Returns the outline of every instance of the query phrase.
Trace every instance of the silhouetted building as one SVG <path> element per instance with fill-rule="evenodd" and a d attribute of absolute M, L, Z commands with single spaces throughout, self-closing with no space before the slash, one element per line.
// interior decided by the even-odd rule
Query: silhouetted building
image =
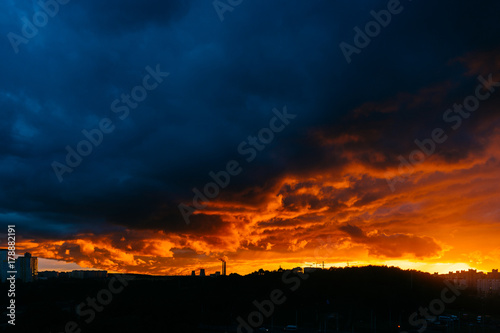
<path fill-rule="evenodd" d="M 196 275 L 194 269 L 191 273 L 191 276 L 195 276 Z"/>
<path fill-rule="evenodd" d="M 51 278 L 57 278 L 59 275 L 60 274 L 56 271 L 40 271 L 42 272 L 38 272 L 38 278 L 46 278 L 44 279 Z"/>
<path fill-rule="evenodd" d="M 18 257 L 16 260 L 16 267 L 17 273 L 16 277 L 20 279 L 25 282 L 33 282 L 37 278 L 38 270 L 38 257 L 32 257 L 31 253 L 26 252 L 24 257 Z"/>
<path fill-rule="evenodd" d="M 8 266 L 8 250 L 6 249 L 0 249 L 0 270 L 1 268 L 0 274 L 0 278 L 1 282 L 5 282 L 7 277 L 8 277 L 7 272 L 8 271 L 10 270 Z"/>
<path fill-rule="evenodd" d="M 462 287 L 466 287 L 476 289 L 478 293 L 483 294 L 491 294 L 500 293 L 500 276 L 498 272 L 498 269 L 494 269 L 486 274 L 482 272 L 478 272 L 472 269 L 452 272 L 443 275 L 444 278 L 453 282 L 457 285 Z"/>
<path fill-rule="evenodd" d="M 205 269 L 200 269 L 200 276 L 205 276 Z"/>
<path fill-rule="evenodd" d="M 481 279 L 477 281 L 477 289 L 478 293 L 486 295 L 490 295 L 499 293 L 500 291 L 500 279 Z"/>
<path fill-rule="evenodd" d="M 87 279 L 95 279 L 106 278 L 107 276 L 107 271 L 87 270 L 74 270 L 68 275 L 72 278 Z"/>
<path fill-rule="evenodd" d="M 308 267 L 304 268 L 304 273 L 308 274 L 309 273 L 313 273 L 319 271 L 323 270 L 322 269 L 318 267 Z"/>

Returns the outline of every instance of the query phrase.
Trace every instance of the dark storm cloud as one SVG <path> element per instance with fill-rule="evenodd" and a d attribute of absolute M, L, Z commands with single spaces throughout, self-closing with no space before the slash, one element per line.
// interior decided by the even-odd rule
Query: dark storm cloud
<path fill-rule="evenodd" d="M 91 29 L 95 29 L 96 33 L 109 33 L 114 35 L 118 35 L 135 31 L 139 31 L 149 25 L 168 25 L 171 21 L 175 21 L 182 17 L 189 11 L 190 0 L 163 1 L 159 0 L 150 0 L 145 2 L 141 2 L 133 0 L 112 0 L 107 2 L 90 1 L 78 3 L 75 18 L 85 16 L 86 20 L 85 24 Z"/>
<path fill-rule="evenodd" d="M 348 234 L 354 243 L 363 244 L 367 247 L 370 254 L 376 256 L 382 256 L 392 258 L 399 257 L 407 253 L 412 254 L 417 257 L 426 257 L 436 255 L 443 249 L 430 237 L 421 237 L 413 235 L 397 234 L 387 235 L 383 233 L 376 233 L 373 235 L 367 235 L 359 227 L 349 224 L 345 224 L 339 227 L 339 230 Z"/>
<path fill-rule="evenodd" d="M 20 44 L 18 54 L 14 53 L 7 38 L 3 39 L 0 88 L 0 219 L 26 224 L 26 237 L 51 233 L 59 235 L 110 230 L 112 225 L 177 233 L 214 234 L 228 227 L 218 215 L 193 215 L 191 226 L 185 226 L 176 204 L 192 199 L 192 187 L 201 187 L 210 180 L 207 172 L 222 170 L 228 160 L 242 158 L 237 151 L 238 144 L 268 124 L 274 107 L 280 109 L 285 106 L 300 119 L 284 131 L 222 192 L 220 199 L 258 206 L 272 190 L 279 190 L 279 179 L 286 173 L 305 174 L 330 168 L 340 170 L 349 162 L 344 152 L 354 152 L 360 161 L 382 169 L 397 162 L 397 154 L 410 151 L 414 138 L 435 127 L 433 121 L 456 100 L 469 94 L 474 77 L 463 80 L 467 69 L 461 62 L 449 62 L 470 52 L 491 50 L 500 30 L 497 21 L 498 3 L 487 1 L 476 4 L 411 2 L 404 2 L 405 10 L 348 65 L 337 45 L 342 41 L 352 42 L 354 25 L 362 26 L 370 19 L 369 12 L 386 7 L 386 1 L 366 1 L 348 5 L 340 1 L 290 2 L 246 1 L 229 13 L 221 24 L 210 1 L 70 1 L 26 44 Z M 66 145 L 74 147 L 83 137 L 81 130 L 97 128 L 100 119 L 110 118 L 116 127 L 88 157 L 59 183 L 51 167 L 53 160 L 64 162 Z M 123 121 L 109 108 L 112 102 L 141 82 L 147 72 L 145 67 L 157 65 L 171 74 Z M 1 33 L 21 33 L 21 16 L 31 17 L 39 9 L 35 3 L 6 1 L 0 5 L 2 16 Z M 336 193 L 322 200 L 306 194 L 286 197 L 284 203 L 290 211 L 305 207 L 338 206 L 340 197 L 350 197 L 352 193 Z M 450 145 L 461 145 L 457 156 L 447 149 L 448 159 L 459 158 L 478 146 L 464 130 L 450 141 Z M 446 99 L 415 101 L 411 100 L 420 90 L 449 82 L 453 91 L 437 91 Z M 338 138 L 345 134 L 356 134 L 361 140 L 326 147 L 319 139 Z M 370 203 L 382 193 L 375 190 L 361 197 L 360 203 Z M 375 148 L 385 158 L 374 163 L 370 156 Z M 351 112 L 369 102 L 373 103 L 356 117 Z M 489 133 L 474 120 L 470 125 Z M 358 186 L 363 189 L 371 186 L 363 181 Z M 420 94 L 423 99 L 432 96 L 432 92 Z"/>
<path fill-rule="evenodd" d="M 346 224 L 339 227 L 339 230 L 343 231 L 350 235 L 351 237 L 356 238 L 365 238 L 366 236 L 365 234 L 359 227 L 348 224 Z"/>

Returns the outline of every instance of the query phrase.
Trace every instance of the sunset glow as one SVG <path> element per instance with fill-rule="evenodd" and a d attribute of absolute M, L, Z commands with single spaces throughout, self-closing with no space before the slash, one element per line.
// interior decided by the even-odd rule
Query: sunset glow
<path fill-rule="evenodd" d="M 76 34 L 69 22 L 52 43 L 61 45 L 78 40 L 97 42 L 119 30 L 134 40 L 109 52 L 107 38 L 100 51 L 90 51 L 80 44 L 79 57 L 70 49 L 62 51 L 60 63 L 17 65 L 18 73 L 37 73 L 31 83 L 0 87 L 0 98 L 5 108 L 2 135 L 2 201 L 0 221 L 18 226 L 17 253 L 29 252 L 42 259 L 53 259 L 59 262 L 41 260 L 39 270 L 99 269 L 114 272 L 160 275 L 188 275 L 203 268 L 210 274 L 221 270 L 220 258 L 227 259 L 227 273 L 247 274 L 257 270 L 314 266 L 329 267 L 384 265 L 435 273 L 472 269 L 489 272 L 500 264 L 500 53 L 497 45 L 447 37 L 435 42 L 437 53 L 426 53 L 429 31 L 415 43 L 410 4 L 393 20 L 397 26 L 387 28 L 363 50 L 352 54 L 352 63 L 347 64 L 336 36 L 354 34 L 353 29 L 330 27 L 330 22 L 345 20 L 340 9 L 305 19 L 298 28 L 293 17 L 265 19 L 274 35 L 246 29 L 252 24 L 237 23 L 240 30 L 224 30 L 221 26 L 191 31 L 190 18 L 204 26 L 204 10 L 173 4 L 168 16 L 137 26 L 148 31 L 136 36 L 126 24 L 94 27 Z M 19 54 L 25 56 L 44 43 L 44 38 L 34 38 Z M 134 105 L 121 94 L 147 94 Z M 37 58 L 53 59 L 54 54 L 48 45 Z M 68 4 L 64 23 L 78 19 Z M 93 151 L 79 161 L 73 154 L 85 148 Z M 382 44 L 397 33 L 405 38 L 391 45 Z M 158 26 L 169 31 L 155 36 Z M 102 140 L 89 148 L 83 143 Z M 93 29 L 111 30 L 97 33 Z"/>
<path fill-rule="evenodd" d="M 123 227 L 99 234 L 79 232 L 63 239 L 40 238 L 24 239 L 19 246 L 39 257 L 61 260 L 88 268 L 97 268 L 117 272 L 128 272 L 154 274 L 188 274 L 193 270 L 204 268 L 209 272 L 220 270 L 218 258 L 225 255 L 228 259 L 228 272 L 249 273 L 260 268 L 275 270 L 280 266 L 289 268 L 325 262 L 326 267 L 352 265 L 386 265 L 440 273 L 471 268 L 488 271 L 496 267 L 500 261 L 500 249 L 498 241 L 500 213 L 498 185 L 500 181 L 500 134 L 498 124 L 498 97 L 484 104 L 462 128 L 450 133 L 450 139 L 432 155 L 414 169 L 405 181 L 395 183 L 397 189 L 392 193 L 385 176 L 398 173 L 398 155 L 383 144 L 392 134 L 391 124 L 402 106 L 418 113 L 425 108 L 441 111 L 441 100 L 454 91 L 454 85 L 443 82 L 433 87 L 423 88 L 412 94 L 396 95 L 381 101 L 367 102 L 347 113 L 341 125 L 328 128 L 311 128 L 306 135 L 307 143 L 315 152 L 315 160 L 305 161 L 308 165 L 301 168 L 292 167 L 259 183 L 239 188 L 230 187 L 192 216 L 192 225 L 177 225 L 171 230 L 160 226 L 171 222 L 167 208 L 158 207 L 144 220 L 145 225 L 155 220 L 154 226 L 137 229 Z M 464 64 L 463 76 L 474 78 L 489 71 L 500 77 L 498 58 L 489 68 L 481 68 L 472 60 L 486 57 L 480 54 L 457 59 Z M 363 122 L 367 118 L 387 113 L 392 116 L 381 119 L 376 127 L 364 128 Z M 392 138 L 409 153 L 416 148 L 410 137 Z M 465 134 L 474 136 L 474 141 L 461 146 L 460 137 Z M 425 120 L 425 126 L 430 129 L 443 124 Z M 260 166 L 256 166 L 249 174 L 257 173 Z"/>

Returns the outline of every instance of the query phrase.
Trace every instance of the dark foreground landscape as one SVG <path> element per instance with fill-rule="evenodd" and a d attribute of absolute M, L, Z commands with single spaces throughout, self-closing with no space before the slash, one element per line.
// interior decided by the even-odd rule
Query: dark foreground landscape
<path fill-rule="evenodd" d="M 297 332 L 432 332 L 500 332 L 500 295 L 478 295 L 476 290 L 455 288 L 440 277 L 424 273 L 385 267 L 355 267 L 319 271 L 307 274 L 289 271 L 255 273 L 247 276 L 236 275 L 213 277 L 158 277 L 134 275 L 118 276 L 111 274 L 106 279 L 90 280 L 59 278 L 25 284 L 18 283 L 16 294 L 16 332 L 22 332 L 203 332 L 280 332 L 288 325 L 297 326 Z M 6 325 L 2 325 L 2 331 L 12 330 Z"/>

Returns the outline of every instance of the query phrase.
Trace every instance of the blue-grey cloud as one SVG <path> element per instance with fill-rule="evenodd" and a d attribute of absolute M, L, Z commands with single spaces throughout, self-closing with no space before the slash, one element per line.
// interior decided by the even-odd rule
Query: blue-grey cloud
<path fill-rule="evenodd" d="M 10 32 L 22 35 L 23 17 L 30 19 L 40 8 L 37 2 L 2 1 L 0 30 L 5 37 L 0 52 L 0 106 L 0 219 L 22 223 L 28 227 L 26 236 L 70 234 L 108 229 L 114 226 L 161 229 L 171 232 L 213 232 L 215 228 L 225 228 L 219 216 L 197 216 L 189 230 L 179 213 L 176 204 L 192 200 L 192 187 L 201 187 L 210 179 L 207 173 L 223 169 L 227 161 L 241 158 L 237 151 L 238 144 L 268 124 L 274 108 L 286 107 L 298 116 L 297 121 L 279 135 L 238 178 L 232 181 L 224 196 L 255 203 L 259 195 L 238 195 L 257 184 L 263 188 L 272 188 L 284 173 L 302 174 L 348 163 L 339 151 L 332 151 L 319 144 L 312 133 L 322 133 L 326 138 L 356 132 L 367 140 L 343 148 L 358 153 L 375 148 L 390 156 L 379 168 L 396 163 L 398 154 L 410 151 L 415 135 L 420 135 L 449 105 L 470 93 L 475 77 L 466 77 L 467 66 L 453 60 L 471 53 L 491 52 L 498 46 L 496 41 L 500 28 L 497 18 L 499 4 L 493 1 L 475 3 L 402 1 L 403 11 L 348 64 L 339 47 L 341 41 L 352 43 L 355 26 L 362 26 L 371 19 L 370 10 L 380 11 L 387 6 L 387 1 L 362 1 L 354 4 L 338 1 L 244 1 L 220 21 L 210 1 L 69 1 L 26 43 L 18 44 L 19 52 L 15 52 L 6 35 Z M 115 127 L 81 164 L 59 182 L 51 165 L 55 161 L 65 163 L 67 145 L 74 148 L 84 138 L 82 131 L 97 128 L 102 118 L 109 118 Z M 170 73 L 124 121 L 110 108 L 113 101 L 142 82 L 147 66 L 154 67 Z M 352 111 L 365 103 L 398 99 L 399 93 L 413 96 L 423 89 L 451 81 L 442 102 L 424 101 L 416 109 L 403 97 L 399 109 L 391 113 L 375 112 L 363 117 L 354 117 Z M 477 118 L 466 125 L 470 130 L 457 135 L 451 144 L 462 146 L 458 158 L 479 146 L 470 133 L 479 126 Z M 486 106 L 485 117 L 496 112 Z M 298 198 L 290 206 L 312 198 Z"/>

